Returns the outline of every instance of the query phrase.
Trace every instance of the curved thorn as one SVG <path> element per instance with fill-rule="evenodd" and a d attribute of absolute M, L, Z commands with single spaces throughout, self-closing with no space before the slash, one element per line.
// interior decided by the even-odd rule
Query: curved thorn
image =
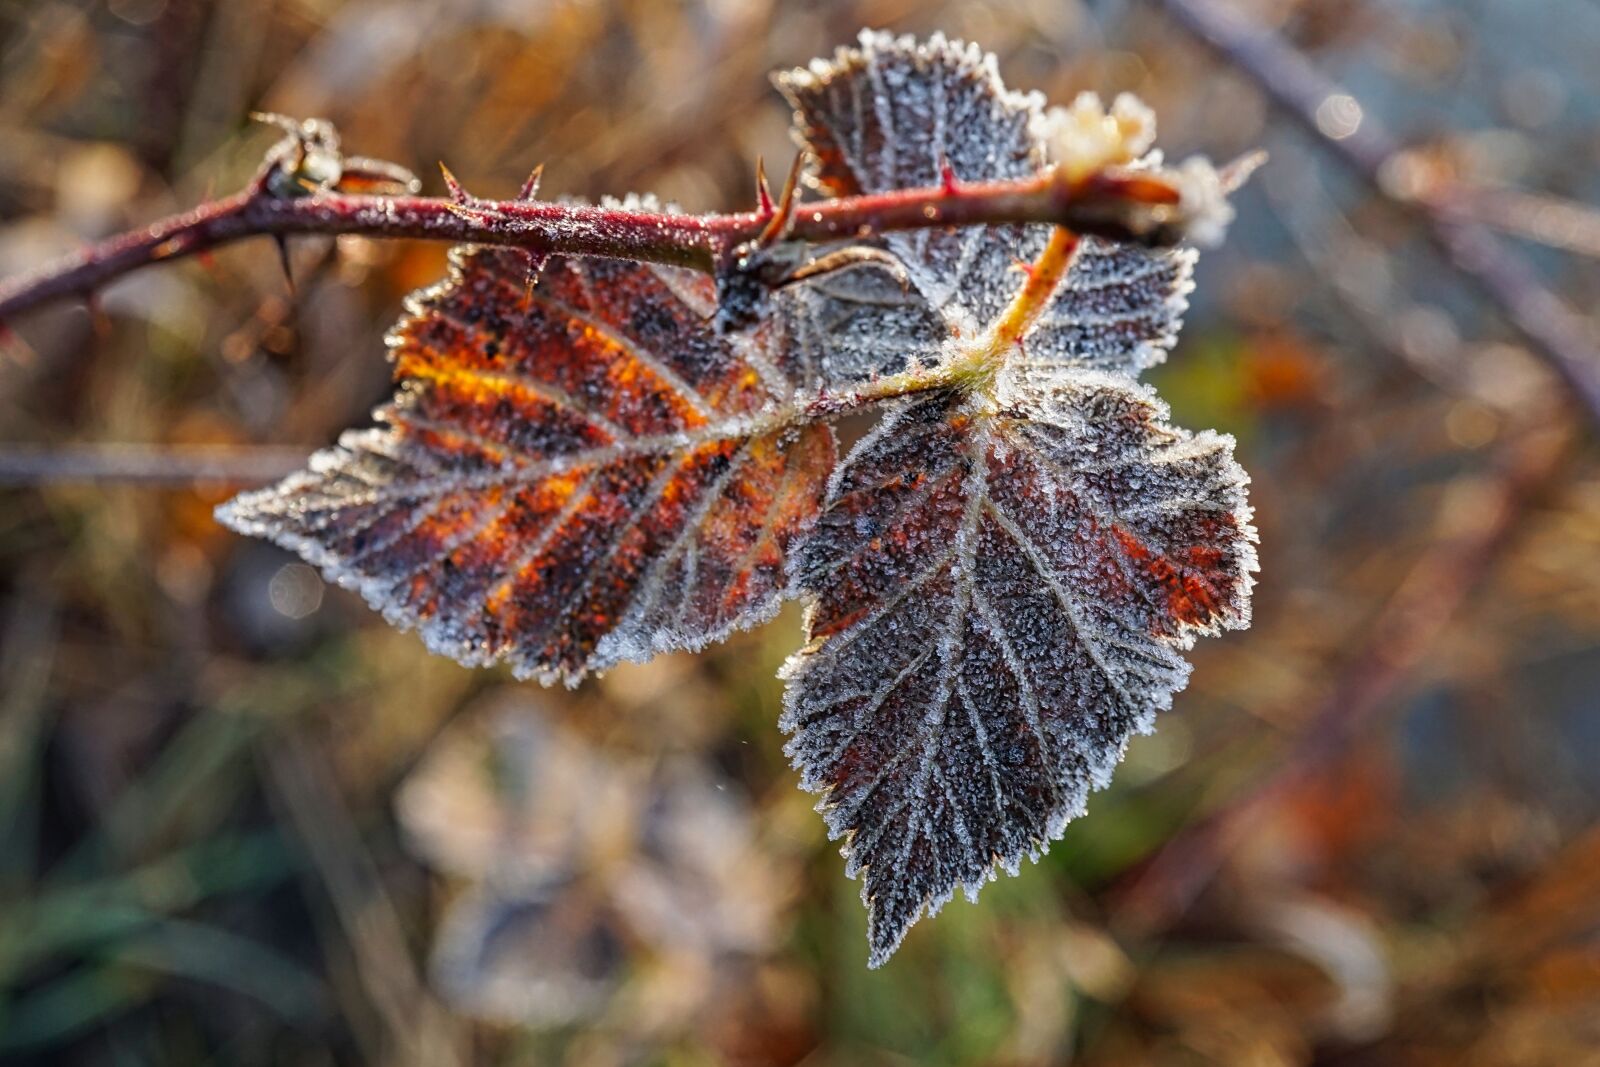
<path fill-rule="evenodd" d="M 782 238 L 786 233 L 793 218 L 799 181 L 806 155 L 805 150 L 796 153 L 773 216 L 757 237 L 756 244 L 761 247 L 768 246 Z"/>
<path fill-rule="evenodd" d="M 277 249 L 279 262 L 291 297 L 296 296 L 296 287 L 292 271 L 288 238 L 282 234 L 274 234 L 273 239 Z"/>
<path fill-rule="evenodd" d="M 1268 153 L 1262 149 L 1244 154 L 1219 168 L 1218 173 L 1220 185 L 1224 194 L 1232 194 L 1242 187 L 1256 171 L 1268 161 Z"/>
<path fill-rule="evenodd" d="M 759 212 L 763 218 L 770 218 L 775 209 L 768 183 L 764 165 L 764 158 L 758 155 L 756 167 L 756 181 Z"/>
<path fill-rule="evenodd" d="M 485 224 L 497 217 L 493 214 L 476 208 L 467 204 L 455 202 L 444 202 L 440 206 L 451 214 L 459 218 L 475 224 Z"/>
<path fill-rule="evenodd" d="M 542 162 L 533 168 L 528 177 L 524 182 L 519 192 L 518 199 L 526 201 L 530 201 L 536 198 L 542 178 L 544 165 Z"/>
<path fill-rule="evenodd" d="M 299 136 L 301 132 L 301 123 L 291 117 L 276 112 L 251 111 L 248 116 L 254 122 L 278 127 L 290 135 Z"/>
<path fill-rule="evenodd" d="M 440 161 L 439 166 L 451 199 L 455 204 L 462 205 L 470 203 L 473 199 L 465 190 L 444 162 Z"/>

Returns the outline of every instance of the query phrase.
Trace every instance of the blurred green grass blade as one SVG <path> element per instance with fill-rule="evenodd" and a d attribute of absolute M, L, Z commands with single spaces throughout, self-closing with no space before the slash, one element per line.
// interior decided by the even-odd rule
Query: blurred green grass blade
<path fill-rule="evenodd" d="M 324 985 L 306 969 L 258 942 L 204 924 L 173 920 L 159 921 L 142 934 L 114 948 L 106 962 L 83 966 L 6 1005 L 0 1012 L 0 1054 L 22 1052 L 58 1045 L 139 1005 L 167 984 L 153 979 L 152 973 L 200 982 L 249 997 L 296 1025 L 314 1022 L 322 1015 L 326 999 Z"/>
<path fill-rule="evenodd" d="M 74 971 L 25 996 L 0 1007 L 0 1054 L 23 1052 L 57 1044 L 95 1026 L 105 1019 L 119 1015 L 144 1002 L 156 991 L 154 984 L 135 972 L 112 966 L 94 966 Z"/>
<path fill-rule="evenodd" d="M 229 811 L 236 796 L 251 781 L 248 774 L 229 773 L 248 757 L 249 747 L 264 724 L 259 716 L 206 708 L 191 718 L 163 751 L 156 765 L 120 795 L 96 834 L 89 836 L 65 864 L 79 870 L 109 855 L 133 855 L 164 838 L 200 833 Z"/>
<path fill-rule="evenodd" d="M 327 999 L 325 985 L 311 972 L 283 954 L 255 940 L 239 936 L 215 926 L 183 920 L 161 920 L 147 933 L 116 949 L 117 960 L 226 989 L 256 1000 L 289 1022 L 311 1023 L 321 1015 Z"/>
<path fill-rule="evenodd" d="M 181 912 L 212 896 L 275 884 L 295 873 L 297 857 L 273 830 L 253 835 L 201 842 L 118 876 L 73 884 L 45 883 L 31 899 L 16 902 L 0 915 L 0 983 L 8 983 L 22 970 L 46 958 L 90 951 L 97 946 L 130 935 L 169 914 Z"/>
<path fill-rule="evenodd" d="M 0 840 L 7 844 L 0 852 L 0 890 L 14 887 L 24 880 L 35 861 L 40 772 L 47 721 L 52 709 L 46 698 L 54 665 L 59 628 L 58 593 L 53 582 L 38 580 L 18 592 L 0 638 Z"/>

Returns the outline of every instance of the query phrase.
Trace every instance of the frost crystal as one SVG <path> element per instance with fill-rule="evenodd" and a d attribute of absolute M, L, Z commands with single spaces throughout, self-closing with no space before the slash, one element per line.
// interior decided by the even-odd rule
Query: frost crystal
<path fill-rule="evenodd" d="M 1174 173 L 1180 193 L 1182 210 L 1190 220 L 1187 231 L 1191 240 L 1200 246 L 1213 247 L 1220 244 L 1228 226 L 1234 218 L 1234 210 L 1227 198 L 1227 189 L 1223 177 L 1209 161 L 1203 158 L 1187 159 Z"/>
<path fill-rule="evenodd" d="M 711 329 L 712 282 L 694 272 L 607 260 L 552 259 L 530 286 L 525 258 L 514 251 L 458 251 L 450 280 L 420 295 L 389 338 L 402 390 L 378 415 L 382 429 L 345 433 L 338 447 L 315 455 L 308 470 L 264 491 L 243 495 L 218 510 L 224 524 L 295 550 L 403 627 L 416 626 L 430 648 L 473 666 L 508 658 L 519 675 L 574 684 L 586 672 L 670 649 L 695 648 L 770 616 L 779 604 L 787 544 L 814 516 L 835 453 L 831 429 L 780 417 L 795 386 L 752 338 L 722 338 Z"/>
<path fill-rule="evenodd" d="M 1087 92 L 1079 95 L 1070 108 L 1052 107 L 1034 124 L 1034 133 L 1044 144 L 1047 157 L 1057 165 L 1067 168 L 1071 177 L 1079 178 L 1109 166 L 1132 164 L 1150 151 L 1155 139 L 1155 116 L 1152 110 L 1136 97 L 1127 93 L 1119 94 L 1108 114 L 1098 94 Z"/>

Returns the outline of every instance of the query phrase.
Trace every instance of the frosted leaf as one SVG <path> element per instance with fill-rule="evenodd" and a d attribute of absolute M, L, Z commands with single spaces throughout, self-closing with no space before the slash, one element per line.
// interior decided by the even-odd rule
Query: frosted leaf
<path fill-rule="evenodd" d="M 936 910 L 960 887 L 972 898 L 998 866 L 1014 873 L 1023 856 L 1037 856 L 1083 808 L 1089 791 L 1105 784 L 1132 733 L 1147 731 L 1188 677 L 1182 655 L 1196 635 L 1246 625 L 1255 554 L 1243 473 L 1231 458 L 1231 438 L 1172 429 L 1155 395 L 1121 378 L 1076 368 L 1004 371 L 991 393 L 948 392 L 904 402 L 859 443 L 831 480 L 823 516 L 789 563 L 794 589 L 813 600 L 807 616 L 809 644 L 785 666 L 787 751 L 820 802 L 832 836 L 846 838 L 847 872 L 862 877 L 873 966 L 885 961 L 923 909 Z"/>
<path fill-rule="evenodd" d="M 1177 339 L 1193 285 L 1192 276 L 1197 254 L 1193 249 L 1154 250 L 1085 236 L 1063 283 L 1024 341 L 1026 359 L 1042 362 L 1060 361 L 1135 376 L 1163 361 Z"/>
<path fill-rule="evenodd" d="M 647 801 L 638 824 L 636 846 L 629 855 L 613 860 L 610 894 L 618 913 L 626 917 L 635 933 L 649 943 L 681 952 L 708 954 L 758 952 L 770 946 L 777 935 L 775 910 L 788 893 L 783 873 L 758 843 L 752 809 L 742 793 L 723 784 L 698 760 L 664 761 L 646 786 Z"/>
<path fill-rule="evenodd" d="M 1046 162 L 1046 137 L 1058 140 L 1062 120 L 1044 111 L 1038 95 L 1007 91 L 991 54 L 937 35 L 925 42 L 864 31 L 856 48 L 840 49 L 832 60 L 778 75 L 775 82 L 795 109 L 795 135 L 814 160 L 809 181 L 824 194 L 838 196 L 938 185 L 945 158 L 959 181 L 1017 178 L 1036 173 Z M 1165 358 L 1180 328 L 1196 254 L 1190 250 L 1155 250 L 1085 238 L 1071 272 L 1025 347 L 1031 358 L 1072 362 L 1135 376 Z M 1034 261 L 1048 238 L 1049 226 L 1036 225 L 923 230 L 885 235 L 885 246 L 903 261 L 916 291 L 946 321 L 946 332 L 972 338 L 994 322 L 1023 283 L 1017 264 Z M 1133 98 L 1119 98 L 1110 113 L 1085 106 L 1059 112 L 1069 117 L 1096 110 L 1131 150 L 1147 147 L 1154 120 Z M 858 329 L 867 334 L 870 309 L 857 309 Z M 891 321 L 881 334 L 897 335 Z"/>
<path fill-rule="evenodd" d="M 937 363 L 950 334 L 944 322 L 896 272 L 869 261 L 779 290 L 770 301 L 768 320 L 759 328 L 767 333 L 766 345 L 779 354 L 784 371 L 811 389 L 839 388 L 907 370 L 912 364 L 927 366 Z"/>
<path fill-rule="evenodd" d="M 596 840 L 612 839 L 640 815 L 637 783 L 620 772 L 579 736 L 563 729 L 525 695 L 507 688 L 487 714 L 468 714 L 432 743 L 420 765 L 408 775 L 397 794 L 394 808 L 409 851 L 429 865 L 450 875 L 519 890 L 566 879 Z"/>
<path fill-rule="evenodd" d="M 470 883 L 449 906 L 435 938 L 431 961 L 432 980 L 457 1010 L 481 1019 L 539 1027 L 579 1022 L 611 1009 L 632 960 L 657 952 L 742 977 L 744 964 L 770 950 L 780 930 L 779 912 L 795 884 L 793 873 L 761 846 L 748 797 L 703 760 L 690 756 L 638 759 L 595 745 L 551 716 L 521 688 L 507 687 L 488 697 L 482 712 L 470 708 L 441 735 L 401 788 L 396 807 L 407 844 L 425 864 Z M 698 992 L 675 1001 L 672 1013 L 693 1016 L 702 998 Z"/>
<path fill-rule="evenodd" d="M 958 180 L 1018 178 L 1033 174 L 1044 164 L 1043 148 L 1029 127 L 1043 114 L 1041 97 L 1008 92 L 999 78 L 994 57 L 975 47 L 935 35 L 925 43 L 863 30 L 857 48 L 837 50 L 834 60 L 777 75 L 774 81 L 796 110 L 796 138 L 814 159 L 810 183 L 831 197 L 937 185 L 946 159 Z M 984 324 L 1000 312 L 1020 282 L 1015 263 L 1028 261 L 1037 250 L 1026 226 L 920 230 L 886 235 L 886 244 L 905 264 L 913 282 L 931 306 L 955 323 Z"/>
<path fill-rule="evenodd" d="M 304 471 L 269 489 L 240 496 L 217 512 L 226 525 L 289 547 L 365 598 L 395 624 L 418 629 L 429 647 L 473 666 L 508 658 L 517 674 L 573 684 L 586 672 L 670 649 L 695 648 L 772 615 L 780 601 L 786 546 L 815 515 L 835 448 L 828 426 L 799 426 L 784 406 L 796 389 L 756 338 L 719 336 L 711 327 L 715 293 L 710 278 L 685 270 L 598 259 L 551 259 L 531 285 L 526 259 L 517 252 L 481 249 L 457 252 L 450 279 L 418 296 L 389 339 L 401 385 L 394 401 L 377 412 L 380 428 L 347 433 Z"/>

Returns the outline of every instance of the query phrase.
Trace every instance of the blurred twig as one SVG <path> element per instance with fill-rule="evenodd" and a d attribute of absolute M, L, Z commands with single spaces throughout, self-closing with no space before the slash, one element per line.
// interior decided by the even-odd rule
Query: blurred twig
<path fill-rule="evenodd" d="M 1458 211 L 1446 191 L 1423 198 L 1402 195 L 1386 175 L 1402 149 L 1368 112 L 1344 136 L 1330 137 L 1320 126 L 1317 113 L 1331 99 L 1347 94 L 1280 38 L 1211 0 L 1158 0 L 1170 16 L 1216 52 L 1228 65 L 1254 82 L 1260 90 L 1384 198 L 1421 218 L 1429 236 L 1457 273 L 1470 280 L 1539 357 L 1552 366 L 1593 421 L 1600 422 L 1600 360 L 1586 322 L 1545 287 L 1533 269 L 1471 217 L 1471 207 Z"/>
<path fill-rule="evenodd" d="M 1471 216 L 1486 226 L 1548 246 L 1592 258 L 1600 258 L 1600 211 L 1589 205 L 1557 197 L 1511 189 L 1453 186 L 1441 194 L 1449 197 L 1455 209 Z"/>
<path fill-rule="evenodd" d="M 109 445 L 0 446 L 0 487 L 44 485 L 78 482 L 128 482 L 159 486 L 185 487 L 199 484 L 250 485 L 272 482 L 304 466 L 307 453 L 305 449 L 259 446 L 115 444 Z"/>
<path fill-rule="evenodd" d="M 1466 500 L 1454 500 L 1458 532 L 1418 561 L 1365 632 L 1368 636 L 1346 664 L 1275 773 L 1246 794 L 1172 838 L 1138 874 L 1118 901 L 1117 918 L 1130 930 L 1144 935 L 1163 929 L 1178 919 L 1220 868 L 1230 851 L 1282 798 L 1332 763 L 1388 708 L 1462 604 L 1492 569 L 1529 507 L 1555 481 L 1571 451 L 1571 434 L 1558 420 L 1514 437 L 1503 449 L 1494 482 Z"/>

